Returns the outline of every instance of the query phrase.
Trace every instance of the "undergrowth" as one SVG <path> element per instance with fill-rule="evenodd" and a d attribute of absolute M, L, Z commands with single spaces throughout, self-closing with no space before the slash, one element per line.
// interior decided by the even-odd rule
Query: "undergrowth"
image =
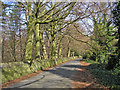
<path fill-rule="evenodd" d="M 111 89 L 120 89 L 120 74 L 119 76 L 120 71 L 120 67 L 118 67 L 113 70 L 107 70 L 105 69 L 106 65 L 107 64 L 102 64 L 98 62 L 91 60 L 86 60 L 88 61 L 84 60 L 85 61 L 89 63 L 91 63 L 89 67 L 87 69 L 92 73 L 95 78 L 97 78 L 98 81 L 101 85 Z"/>
<path fill-rule="evenodd" d="M 68 61 L 72 59 L 76 58 L 78 57 L 70 57 L 68 58 L 64 57 L 66 58 L 61 58 L 54 60 L 41 60 L 43 61 L 39 60 L 41 61 L 37 60 L 38 61 L 34 60 L 32 65 L 30 67 L 28 64 L 21 62 L 16 63 L 18 64 L 14 64 L 17 62 L 9 63 L 10 64 L 6 63 L 4 63 L 8 65 L 6 66 L 8 67 L 3 67 L 2 70 L 2 76 L 1 80 L 2 78 L 2 83 L 3 83 L 16 79 L 21 77 L 24 76 L 28 75 L 28 74 L 36 72 L 40 70 L 43 70 L 50 67 L 60 64 L 66 61 Z"/>

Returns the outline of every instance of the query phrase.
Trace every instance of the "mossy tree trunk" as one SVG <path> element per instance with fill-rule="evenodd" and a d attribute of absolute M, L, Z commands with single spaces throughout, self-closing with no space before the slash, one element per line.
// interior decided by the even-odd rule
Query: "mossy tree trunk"
<path fill-rule="evenodd" d="M 53 59 L 54 61 L 56 53 L 56 49 L 55 36 L 54 31 L 52 31 L 51 38 L 52 38 L 51 45 L 51 59 Z"/>
<path fill-rule="evenodd" d="M 25 62 L 27 62 L 32 60 L 32 50 L 33 44 L 34 32 L 32 28 L 30 30 L 29 28 L 28 34 L 28 38 L 26 46 L 25 57 Z"/>
<path fill-rule="evenodd" d="M 33 27 L 34 29 L 34 24 L 32 20 L 31 11 L 31 2 L 28 2 L 28 14 L 29 20 L 27 25 L 28 33 L 28 37 L 26 46 L 25 55 L 25 62 L 30 63 L 31 65 L 32 61 L 32 52 L 33 42 L 34 36 L 34 32 Z"/>
<path fill-rule="evenodd" d="M 40 40 L 42 51 L 43 59 L 48 59 L 47 52 L 46 53 L 46 48 L 43 35 L 43 32 L 41 32 L 40 35 Z"/>
<path fill-rule="evenodd" d="M 36 58 L 40 58 L 40 33 L 38 32 L 40 32 L 39 28 L 39 24 L 36 24 Z"/>
<path fill-rule="evenodd" d="M 35 38 L 36 42 L 36 59 L 40 59 L 40 24 L 36 24 L 36 29 L 35 33 L 36 39 Z M 36 9 L 35 18 L 38 18 L 40 10 L 39 9 L 39 8 L 37 8 L 38 7 L 40 6 L 38 6 L 39 4 L 39 2 L 37 2 L 36 5 L 36 7 L 37 9 Z"/>
<path fill-rule="evenodd" d="M 53 59 L 53 60 L 57 58 L 58 58 L 57 56 L 58 52 L 57 54 L 58 50 L 57 52 L 58 49 L 56 48 L 58 48 L 56 44 L 57 44 L 56 41 L 56 36 L 57 26 L 57 22 L 53 23 L 52 21 L 52 25 L 51 36 L 52 41 L 51 42 L 51 59 Z"/>
<path fill-rule="evenodd" d="M 59 57 L 62 57 L 62 42 L 60 42 L 59 49 Z"/>
<path fill-rule="evenodd" d="M 58 57 L 62 57 L 62 40 L 63 36 L 61 34 L 60 38 L 58 50 Z"/>

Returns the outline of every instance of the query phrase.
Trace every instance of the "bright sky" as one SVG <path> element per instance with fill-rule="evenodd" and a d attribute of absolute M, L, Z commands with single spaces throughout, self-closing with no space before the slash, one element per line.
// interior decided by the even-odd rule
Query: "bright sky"
<path fill-rule="evenodd" d="M 92 31 L 93 30 L 93 26 L 92 28 L 93 24 L 92 20 L 91 20 L 87 18 L 87 19 L 82 20 L 87 24 L 87 23 L 91 26 L 87 27 Z M 9 1 L 16 1 L 14 0 L 1 0 L 7 4 L 13 4 L 13 3 Z M 86 26 L 82 23 L 84 22 L 79 21 L 79 23 L 81 23 L 84 27 L 86 31 L 86 35 L 88 33 L 87 30 Z M 24 20 L 25 18 L 25 14 L 22 14 L 21 16 Z M 7 14 L 10 14 L 8 13 L 12 11 L 10 11 L 9 10 Z M 10 2 L 7 2 L 8 1 Z M 69 17 L 68 16 L 68 18 L 69 18 Z M 23 27 L 24 29 L 24 26 Z"/>

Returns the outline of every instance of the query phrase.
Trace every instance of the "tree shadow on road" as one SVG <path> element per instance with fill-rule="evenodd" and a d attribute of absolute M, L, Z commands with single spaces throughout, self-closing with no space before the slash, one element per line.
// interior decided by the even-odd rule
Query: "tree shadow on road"
<path fill-rule="evenodd" d="M 75 82 L 81 82 L 89 84 L 87 86 L 87 87 L 92 86 L 90 85 L 94 84 L 92 80 L 88 82 L 85 78 L 89 78 L 88 75 L 89 74 L 85 74 L 87 73 L 83 70 L 83 71 L 80 69 L 88 67 L 86 66 L 80 66 L 79 64 L 75 65 L 73 63 L 79 63 L 80 60 L 76 60 L 71 64 L 68 64 L 67 66 L 67 64 L 60 66 L 54 68 L 49 70 L 43 70 L 44 72 L 48 72 L 56 75 L 62 77 L 61 79 L 66 79 L 66 78 L 71 80 Z M 17 88 L 25 86 L 32 84 L 36 82 L 39 82 L 41 80 L 39 79 L 40 80 L 35 80 L 27 83 L 20 86 L 14 88 Z M 53 76 L 54 78 L 54 75 Z M 81 77 L 82 76 L 84 77 Z"/>
<path fill-rule="evenodd" d="M 76 83 L 76 82 L 79 83 L 80 87 L 81 86 L 82 89 L 84 85 L 84 88 L 89 88 L 90 86 L 90 88 L 94 86 L 96 87 L 100 87 L 96 82 L 96 80 L 93 80 L 95 79 L 90 76 L 90 73 L 86 72 L 86 70 L 83 70 L 88 67 L 90 66 L 86 66 L 76 65 L 70 64 L 72 65 L 64 65 L 60 67 L 58 67 L 54 69 L 49 70 L 45 70 L 43 71 L 49 72 L 53 74 L 55 74 L 62 77 L 63 78 L 67 78 L 71 80 Z M 79 63 L 78 60 L 77 62 Z"/>

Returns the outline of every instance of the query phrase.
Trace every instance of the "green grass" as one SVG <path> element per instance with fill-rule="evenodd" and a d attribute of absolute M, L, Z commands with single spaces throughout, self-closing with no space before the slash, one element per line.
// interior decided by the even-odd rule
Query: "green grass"
<path fill-rule="evenodd" d="M 120 68 L 116 68 L 115 70 L 110 70 L 110 71 L 105 69 L 106 64 L 105 66 L 105 64 L 101 64 L 97 62 L 91 60 L 89 60 L 85 62 L 91 63 L 91 64 L 87 69 L 92 73 L 95 78 L 97 78 L 98 82 L 103 86 L 114 89 L 120 89 L 120 76 L 118 76 L 118 73 L 120 73 Z"/>
<path fill-rule="evenodd" d="M 43 60 L 41 61 L 43 62 L 34 60 L 32 66 L 31 67 L 27 64 L 20 62 L 14 62 L 7 64 L 9 63 L 4 63 L 5 65 L 6 67 L 6 65 L 10 67 L 8 67 L 2 68 L 2 83 L 3 83 L 13 80 L 22 76 L 25 76 L 31 73 L 33 73 L 39 71 L 39 70 L 48 68 L 58 64 L 60 64 L 66 61 L 68 61 L 72 59 L 76 58 L 78 57 L 72 57 L 68 58 L 64 57 L 66 58 L 61 58 L 54 60 L 56 61 L 52 60 Z"/>

